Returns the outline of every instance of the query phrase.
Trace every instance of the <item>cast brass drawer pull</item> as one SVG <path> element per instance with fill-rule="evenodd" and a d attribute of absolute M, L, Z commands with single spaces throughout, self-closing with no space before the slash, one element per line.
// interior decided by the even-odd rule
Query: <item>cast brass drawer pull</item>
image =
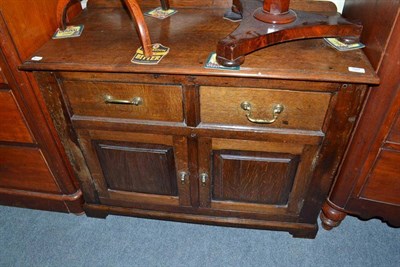
<path fill-rule="evenodd" d="M 282 113 L 284 109 L 284 106 L 280 104 L 274 105 L 273 110 L 273 118 L 271 119 L 258 119 L 252 118 L 251 109 L 251 103 L 250 103 L 246 101 L 241 103 L 241 108 L 246 111 L 247 111 L 246 116 L 249 121 L 253 123 L 262 124 L 271 124 L 275 122 L 278 118 L 280 113 Z"/>
<path fill-rule="evenodd" d="M 113 99 L 110 95 L 106 95 L 105 98 L 105 103 L 110 104 L 117 104 L 128 105 L 132 105 L 139 106 L 143 104 L 143 99 L 140 97 L 135 97 L 131 100 L 127 100 Z"/>

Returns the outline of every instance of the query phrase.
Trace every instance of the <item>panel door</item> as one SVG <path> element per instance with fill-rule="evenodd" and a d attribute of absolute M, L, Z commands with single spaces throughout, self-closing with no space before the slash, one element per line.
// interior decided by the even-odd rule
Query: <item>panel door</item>
<path fill-rule="evenodd" d="M 147 134 L 108 131 L 80 130 L 78 134 L 83 152 L 91 173 L 99 198 L 100 203 L 110 205 L 130 206 L 134 207 L 176 206 L 190 206 L 189 186 L 190 178 L 188 173 L 187 156 L 187 143 L 186 138 L 165 135 Z"/>
<path fill-rule="evenodd" d="M 318 144 L 290 144 L 286 143 L 212 138 L 201 138 L 199 142 L 199 172 L 200 206 L 220 210 L 225 210 L 271 214 L 298 214 L 301 210 L 313 169 L 313 162 L 317 155 L 318 149 Z"/>

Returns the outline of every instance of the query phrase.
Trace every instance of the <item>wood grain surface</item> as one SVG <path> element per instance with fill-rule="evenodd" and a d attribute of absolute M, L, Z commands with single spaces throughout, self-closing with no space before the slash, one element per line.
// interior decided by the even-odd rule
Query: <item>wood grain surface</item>
<path fill-rule="evenodd" d="M 105 117 L 130 119 L 153 120 L 179 122 L 183 122 L 183 111 L 182 100 L 183 102 L 182 88 L 178 86 L 146 84 L 97 82 L 88 82 L 64 81 L 63 84 L 71 106 L 73 114 L 86 116 Z M 140 97 L 143 102 L 140 106 L 121 104 L 105 103 L 107 95 L 112 99 L 132 101 L 136 97 Z"/>
<path fill-rule="evenodd" d="M 286 79 L 288 76 L 295 80 L 328 81 L 344 81 L 362 83 L 377 83 L 378 79 L 362 51 L 358 50 L 344 53 L 336 51 L 321 40 L 296 41 L 270 47 L 247 56 L 246 61 L 239 71 L 205 69 L 204 65 L 210 53 L 215 51 L 218 40 L 225 36 L 237 27 L 235 23 L 222 19 L 225 9 L 183 9 L 169 19 L 159 20 L 149 17 L 145 18 L 153 42 L 162 44 L 170 48 L 170 52 L 157 66 L 134 65 L 130 61 L 141 43 L 135 35 L 132 22 L 125 10 L 118 8 L 88 9 L 72 23 L 86 25 L 84 34 L 78 38 L 50 41 L 34 54 L 44 58 L 39 62 L 27 61 L 21 68 L 27 70 L 60 70 L 114 72 L 154 73 L 225 76 Z M 364 74 L 350 72 L 347 67 L 357 67 L 366 69 Z M 64 64 L 61 59 L 68 59 L 68 64 Z"/>
<path fill-rule="evenodd" d="M 23 116 L 19 108 L 11 90 L 3 89 L 0 84 L 0 101 L 1 105 L 0 112 L 0 141 L 18 142 L 25 143 L 33 143 L 34 141 L 29 129 Z"/>
<path fill-rule="evenodd" d="M 285 91 L 269 89 L 241 88 L 215 87 L 200 87 L 200 110 L 202 123 L 239 125 L 255 127 L 284 128 L 311 130 L 321 130 L 331 98 L 331 95 L 326 93 L 315 93 L 307 92 Z M 250 122 L 246 117 L 246 111 L 241 108 L 241 103 L 246 102 L 251 103 L 252 117 L 267 120 L 273 118 L 273 109 L 275 105 L 280 104 L 284 107 L 283 111 L 278 117 L 276 122 L 269 124 L 258 124 Z"/>

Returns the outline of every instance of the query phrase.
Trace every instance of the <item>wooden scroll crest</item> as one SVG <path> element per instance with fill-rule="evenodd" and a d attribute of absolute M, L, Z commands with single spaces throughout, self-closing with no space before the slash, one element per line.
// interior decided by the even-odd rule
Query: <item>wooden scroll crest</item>
<path fill-rule="evenodd" d="M 144 51 L 144 56 L 148 57 L 152 56 L 152 44 L 149 33 L 147 25 L 145 22 L 143 14 L 136 0 L 123 0 L 125 3 L 131 15 L 134 19 L 135 26 L 137 30 L 139 37 L 141 43 Z M 60 29 L 65 30 L 67 26 L 67 14 L 68 8 L 74 3 L 82 1 L 80 0 L 58 0 L 57 9 L 57 21 Z M 170 9 L 169 0 L 161 0 L 161 5 L 164 11 Z"/>

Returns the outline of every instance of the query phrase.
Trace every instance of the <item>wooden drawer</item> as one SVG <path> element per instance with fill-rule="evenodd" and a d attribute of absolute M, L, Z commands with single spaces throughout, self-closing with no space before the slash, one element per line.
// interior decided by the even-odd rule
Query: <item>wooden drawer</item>
<path fill-rule="evenodd" d="M 324 122 L 325 117 L 331 97 L 329 93 L 310 92 L 249 88 L 208 87 L 208 85 L 200 88 L 201 123 L 211 124 L 240 125 L 254 127 L 267 127 L 296 129 L 313 130 L 320 130 Z M 261 119 L 270 120 L 274 118 L 273 110 L 279 103 L 283 108 L 282 112 L 278 114 L 275 122 L 266 124 L 250 122 L 246 115 L 250 113 L 249 119 Z M 243 109 L 242 104 L 244 101 L 251 104 L 250 112 Z"/>
<path fill-rule="evenodd" d="M 0 146 L 0 187 L 7 188 L 33 191 L 53 193 L 61 193 L 48 166 L 39 148 L 16 147 Z"/>
<path fill-rule="evenodd" d="M 0 141 L 16 142 L 29 143 L 33 143 L 34 141 L 29 130 L 21 112 L 16 102 L 11 90 L 2 90 L 0 86 Z"/>
<path fill-rule="evenodd" d="M 68 97 L 71 108 L 74 115 L 116 118 L 179 122 L 183 122 L 183 105 L 182 88 L 179 86 L 144 84 L 105 82 L 71 81 L 63 81 L 63 87 Z M 120 100 L 132 102 L 128 104 L 118 104 L 116 100 Z"/>

